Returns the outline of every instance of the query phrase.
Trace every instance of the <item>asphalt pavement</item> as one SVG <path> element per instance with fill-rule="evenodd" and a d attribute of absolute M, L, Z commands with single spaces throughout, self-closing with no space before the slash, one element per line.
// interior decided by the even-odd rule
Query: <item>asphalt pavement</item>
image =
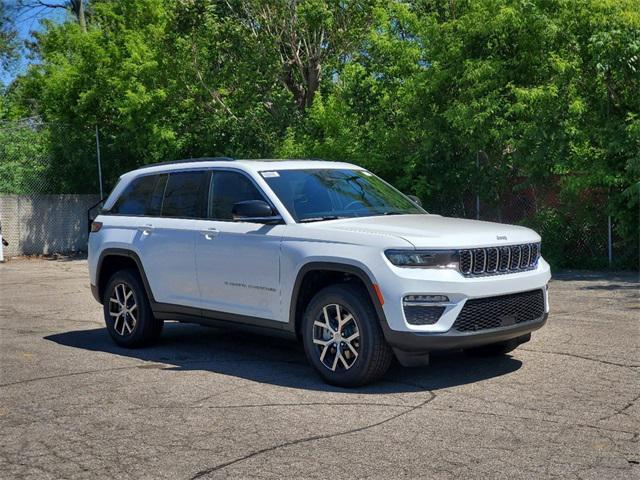
<path fill-rule="evenodd" d="M 102 311 L 89 292 L 86 260 L 21 260 L 0 264 L 0 478 L 123 478 L 127 479 L 260 478 L 442 478 L 524 478 L 603 479 L 640 478 L 640 286 L 637 275 L 570 272 L 555 275 L 550 285 L 551 316 L 546 326 L 512 354 L 499 358 L 474 358 L 458 353 L 434 357 L 430 366 L 412 369 L 394 366 L 381 383 L 357 390 L 326 386 L 307 364 L 301 347 L 292 342 L 191 325 L 168 323 L 158 346 L 137 350 L 118 349 L 109 339 L 103 325 Z"/>

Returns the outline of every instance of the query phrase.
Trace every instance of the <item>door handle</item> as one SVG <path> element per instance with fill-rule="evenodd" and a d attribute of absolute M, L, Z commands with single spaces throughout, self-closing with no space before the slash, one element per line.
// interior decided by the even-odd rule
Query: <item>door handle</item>
<path fill-rule="evenodd" d="M 208 229 L 201 232 L 205 239 L 207 240 L 211 240 L 219 234 L 219 231 L 215 228 L 211 227 L 213 228 L 208 228 Z"/>
<path fill-rule="evenodd" d="M 138 227 L 138 231 L 139 231 L 144 235 L 150 235 L 153 230 L 153 225 L 149 224 L 146 224 L 146 225 Z"/>

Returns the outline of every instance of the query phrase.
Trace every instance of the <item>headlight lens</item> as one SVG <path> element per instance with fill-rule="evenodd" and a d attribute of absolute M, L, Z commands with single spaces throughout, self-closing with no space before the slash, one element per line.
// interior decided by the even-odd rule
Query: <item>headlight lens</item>
<path fill-rule="evenodd" d="M 394 265 L 402 267 L 427 268 L 444 269 L 459 269 L 458 253 L 454 250 L 388 250 L 384 252 L 386 256 Z"/>

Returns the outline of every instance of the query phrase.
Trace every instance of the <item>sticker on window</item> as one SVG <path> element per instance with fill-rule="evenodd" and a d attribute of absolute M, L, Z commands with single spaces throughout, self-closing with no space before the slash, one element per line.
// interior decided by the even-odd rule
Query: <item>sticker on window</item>
<path fill-rule="evenodd" d="M 276 171 L 263 171 L 265 172 L 261 172 L 262 177 L 266 179 L 267 178 L 274 178 L 279 177 L 279 173 Z"/>

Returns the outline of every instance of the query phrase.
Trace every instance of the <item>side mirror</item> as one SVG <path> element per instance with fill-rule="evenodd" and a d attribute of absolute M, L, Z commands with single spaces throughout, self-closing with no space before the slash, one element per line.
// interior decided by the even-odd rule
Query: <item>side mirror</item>
<path fill-rule="evenodd" d="M 258 223 L 278 223 L 282 221 L 282 216 L 275 214 L 271 206 L 264 201 L 260 200 L 249 200 L 235 203 L 232 208 L 232 213 L 234 221 L 240 221 Z"/>
<path fill-rule="evenodd" d="M 416 204 L 421 207 L 422 207 L 422 203 L 419 197 L 418 197 L 414 195 L 405 195 Z"/>

